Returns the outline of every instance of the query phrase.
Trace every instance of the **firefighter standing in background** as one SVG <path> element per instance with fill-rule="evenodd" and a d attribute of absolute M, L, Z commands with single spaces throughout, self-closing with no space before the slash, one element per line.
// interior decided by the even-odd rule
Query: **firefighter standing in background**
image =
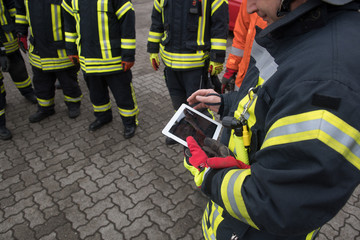
<path fill-rule="evenodd" d="M 311 240 L 315 239 L 320 227 L 332 219 L 344 206 L 353 192 L 360 183 L 360 113 L 359 109 L 360 95 L 360 67 L 356 59 L 360 59 L 360 24 L 360 0 L 247 0 L 247 11 L 251 13 L 255 12 L 269 24 L 266 28 L 257 32 L 252 48 L 251 63 L 240 90 L 219 96 L 207 95 L 214 90 L 198 90 L 188 99 L 190 104 L 198 103 L 198 107 L 206 106 L 219 113 L 229 128 L 224 129 L 221 139 L 222 143 L 227 145 L 236 157 L 209 158 L 190 136 L 187 140 L 192 156 L 183 164 L 193 173 L 196 184 L 210 199 L 203 216 L 202 226 L 205 239 L 268 240 Z M 240 164 L 215 169 L 213 163 L 229 164 L 231 159 Z"/>
<path fill-rule="evenodd" d="M 222 79 L 222 94 L 226 90 L 231 91 L 239 89 L 247 71 L 250 61 L 251 51 L 256 32 L 256 27 L 263 29 L 268 25 L 257 13 L 249 14 L 246 9 L 247 0 L 243 0 L 241 4 L 233 32 L 234 36 L 231 51 L 228 57 L 226 65 L 226 69 Z"/>
<path fill-rule="evenodd" d="M 152 21 L 148 39 L 147 51 L 150 53 L 150 60 L 154 70 L 158 70 L 160 64 L 158 54 L 160 52 L 162 60 L 165 65 L 164 74 L 166 83 L 172 102 L 173 107 L 176 111 L 192 93 L 201 88 L 207 87 L 208 80 L 208 69 L 212 75 L 219 74 L 222 70 L 226 52 L 226 44 L 228 33 L 228 5 L 226 0 L 154 0 L 154 4 L 151 17 Z M 166 138 L 166 145 L 176 144 L 170 138 Z"/>
<path fill-rule="evenodd" d="M 5 95 L 5 90 L 3 82 L 3 77 L 0 71 L 0 139 L 3 140 L 8 140 L 12 138 L 12 135 L 10 131 L 6 128 L 5 109 L 6 102 Z M 1 41 L 0 42 L 0 63 L 1 71 L 7 72 L 9 69 L 9 60 L 7 56 L 6 55 L 6 51 Z"/>
<path fill-rule="evenodd" d="M 82 93 L 78 83 L 77 76 L 79 68 L 78 64 L 71 62 L 67 56 L 65 48 L 65 36 L 63 28 L 63 23 L 61 7 L 61 0 L 44 1 L 26 0 L 16 0 L 16 27 L 19 37 L 19 42 L 27 50 L 26 43 L 27 45 L 28 26 L 30 30 L 29 62 L 32 66 L 33 74 L 33 82 L 38 103 L 38 108 L 37 112 L 29 117 L 29 121 L 32 123 L 38 122 L 55 113 L 55 105 L 54 101 L 55 91 L 55 82 L 57 78 L 61 84 L 64 95 L 64 100 L 68 108 L 68 116 L 75 119 L 80 113 L 80 108 Z"/>
<path fill-rule="evenodd" d="M 27 72 L 26 66 L 22 56 L 19 50 L 18 41 L 15 32 L 15 5 L 14 0 L 0 0 L 0 21 L 1 25 L 0 36 L 4 47 L 5 47 L 10 66 L 8 71 L 13 81 L 20 92 L 26 99 L 32 103 L 37 103 L 37 102 L 32 86 L 31 80 Z"/>
<path fill-rule="evenodd" d="M 134 91 L 132 84 L 132 73 L 130 69 L 134 65 L 136 44 L 135 35 L 135 15 L 132 3 L 128 0 L 109 0 L 105 1 L 89 0 L 64 0 L 62 5 L 66 13 L 65 21 L 66 31 L 67 53 L 71 57 L 79 55 L 81 68 L 90 93 L 90 98 L 93 105 L 94 113 L 96 120 L 88 126 L 90 131 L 95 131 L 113 120 L 109 92 L 109 87 L 113 94 L 124 126 L 124 138 L 130 138 L 134 136 L 136 127 L 138 123 L 137 117 L 139 112 Z"/>

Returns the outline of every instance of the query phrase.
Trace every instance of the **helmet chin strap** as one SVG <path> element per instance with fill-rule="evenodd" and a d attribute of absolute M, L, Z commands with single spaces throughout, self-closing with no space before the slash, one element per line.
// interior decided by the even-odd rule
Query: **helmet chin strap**
<path fill-rule="evenodd" d="M 290 7 L 291 3 L 295 0 L 281 0 L 281 4 L 277 12 L 277 17 L 281 17 L 290 12 Z"/>

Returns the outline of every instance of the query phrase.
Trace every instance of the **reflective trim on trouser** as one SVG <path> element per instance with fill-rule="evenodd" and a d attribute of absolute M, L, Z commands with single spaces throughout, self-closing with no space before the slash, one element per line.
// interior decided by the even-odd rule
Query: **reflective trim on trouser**
<path fill-rule="evenodd" d="M 133 89 L 131 84 L 132 76 L 131 70 L 124 72 L 120 72 L 106 75 L 102 75 L 84 74 L 85 80 L 89 89 L 91 102 L 95 106 L 102 106 L 106 105 L 110 103 L 109 90 L 110 89 L 116 101 L 117 107 L 121 110 L 124 115 L 120 114 L 125 125 L 129 122 L 133 122 L 134 116 L 137 116 L 138 109 L 136 101 L 135 93 Z M 98 118 L 108 118 L 111 111 L 107 111 L 100 114 L 98 112 L 94 115 Z M 135 114 L 130 114 L 130 116 L 126 116 L 129 112 L 133 112 Z"/>
<path fill-rule="evenodd" d="M 37 98 L 38 104 L 42 107 L 48 108 L 46 107 L 52 107 L 54 104 L 54 98 L 50 99 L 43 99 Z"/>
<path fill-rule="evenodd" d="M 0 112 L 0 116 L 4 115 L 5 113 L 5 109 L 1 109 Z"/>
<path fill-rule="evenodd" d="M 83 95 L 78 96 L 80 97 L 73 98 L 69 96 L 64 95 L 64 101 L 67 102 L 71 102 L 73 103 L 80 102 L 83 96 Z"/>
<path fill-rule="evenodd" d="M 19 50 L 17 50 L 7 55 L 9 59 L 10 63 L 9 73 L 13 82 L 23 96 L 33 92 L 31 80 L 27 72 L 26 66 L 22 56 Z"/>
<path fill-rule="evenodd" d="M 57 78 L 61 85 L 65 98 L 65 103 L 70 103 L 66 100 L 76 99 L 77 102 L 80 102 L 82 97 L 82 93 L 77 80 L 77 75 L 78 69 L 74 67 L 57 71 L 44 71 L 38 68 L 33 67 L 33 82 L 36 96 L 38 99 L 46 101 L 53 100 L 55 95 L 55 82 Z M 39 101 L 40 106 L 44 107 L 49 103 L 42 105 Z"/>

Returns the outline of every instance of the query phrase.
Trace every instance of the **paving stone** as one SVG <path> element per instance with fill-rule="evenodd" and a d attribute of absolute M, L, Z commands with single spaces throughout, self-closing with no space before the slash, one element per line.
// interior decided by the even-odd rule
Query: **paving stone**
<path fill-rule="evenodd" d="M 74 205 L 64 210 L 66 217 L 71 223 L 73 228 L 76 229 L 80 226 L 84 225 L 89 221 L 86 219 L 86 215 L 83 212 L 79 210 L 77 206 Z"/>
<path fill-rule="evenodd" d="M 91 197 L 87 196 L 83 189 L 81 191 L 73 193 L 71 196 L 72 196 L 72 200 L 78 207 L 81 211 L 87 208 L 89 208 L 95 204 L 92 201 Z"/>
<path fill-rule="evenodd" d="M 119 232 L 115 229 L 113 224 L 108 224 L 110 225 L 100 228 L 99 230 L 101 234 L 103 239 L 112 240 L 119 240 L 124 239 L 124 238 L 120 232 Z"/>
<path fill-rule="evenodd" d="M 55 231 L 57 234 L 57 239 L 62 240 L 76 240 L 80 239 L 78 233 L 71 228 L 71 224 L 69 223 L 66 224 L 57 228 Z"/>
<path fill-rule="evenodd" d="M 22 199 L 18 201 L 13 205 L 9 206 L 4 209 L 4 217 L 7 218 L 10 216 L 15 215 L 16 215 L 22 211 L 26 208 L 31 206 L 35 204 L 34 203 L 32 199 L 32 197 L 29 197 L 25 199 Z"/>
<path fill-rule="evenodd" d="M 13 231 L 13 236 L 16 238 L 14 239 L 25 240 L 36 240 L 34 231 L 28 226 L 28 223 L 24 222 L 24 223 L 14 226 Z"/>
<path fill-rule="evenodd" d="M 38 240 L 57 240 L 56 233 L 57 232 L 53 232 L 48 235 L 42 237 Z"/>
<path fill-rule="evenodd" d="M 38 239 L 44 236 L 46 236 L 50 234 L 55 231 L 58 227 L 65 225 L 69 221 L 65 218 L 65 214 L 64 213 L 60 213 L 59 215 L 49 218 L 44 224 L 38 225 L 32 229 L 36 230 L 35 231 L 36 235 L 36 239 Z"/>
<path fill-rule="evenodd" d="M 113 207 L 114 205 L 109 198 L 105 198 L 107 199 L 98 202 L 93 206 L 84 210 L 85 215 L 86 213 L 86 218 L 89 220 L 93 218 L 102 214 L 105 210 Z"/>
<path fill-rule="evenodd" d="M 120 230 L 125 227 L 130 225 L 131 223 L 129 219 L 128 220 L 128 215 L 124 214 L 123 211 L 119 211 L 119 210 L 118 206 L 115 206 L 110 209 L 107 209 L 105 212 L 107 216 L 107 219 L 112 222 L 115 226 L 117 230 Z"/>
<path fill-rule="evenodd" d="M 15 215 L 11 215 L 10 217 L 6 217 L 6 220 L 0 223 L 0 233 L 4 233 L 8 231 L 14 227 L 15 225 L 23 223 L 25 221 L 23 217 L 23 213 L 21 212 L 19 212 L 19 213 Z"/>
<path fill-rule="evenodd" d="M 136 218 L 131 225 L 122 229 L 122 232 L 125 237 L 125 239 L 130 239 L 137 236 L 146 228 L 152 226 L 153 223 L 152 223 L 147 215 L 145 215 L 140 218 Z M 142 226 L 141 228 L 138 226 Z"/>
<path fill-rule="evenodd" d="M 24 209 L 24 217 L 29 221 L 29 225 L 32 230 L 35 226 L 42 224 L 46 221 L 44 218 L 43 213 L 39 210 L 38 206 L 34 205 L 28 208 Z"/>
<path fill-rule="evenodd" d="M 105 226 L 109 224 L 109 222 L 106 218 L 105 214 L 103 214 L 98 217 L 96 217 L 90 220 L 86 225 L 82 226 L 77 229 L 80 233 L 80 238 L 82 239 L 88 236 L 90 236 L 94 234 L 98 231 L 98 229 Z"/>

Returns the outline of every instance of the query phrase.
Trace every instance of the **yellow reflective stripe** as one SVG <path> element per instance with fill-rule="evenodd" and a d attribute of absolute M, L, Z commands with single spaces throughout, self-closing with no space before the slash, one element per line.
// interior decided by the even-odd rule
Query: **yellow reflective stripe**
<path fill-rule="evenodd" d="M 110 59 L 92 58 L 85 58 L 82 56 L 80 56 L 81 69 L 87 73 L 89 73 L 102 72 L 102 73 L 118 71 L 122 70 L 122 60 L 121 56 L 114 58 Z"/>
<path fill-rule="evenodd" d="M 130 83 L 131 90 L 133 102 L 134 102 L 134 109 L 130 110 L 122 109 L 118 108 L 119 110 L 120 115 L 127 117 L 135 116 L 135 121 L 136 125 L 138 125 L 138 121 L 137 116 L 139 112 L 139 111 L 136 98 L 134 89 L 132 83 Z"/>
<path fill-rule="evenodd" d="M 160 45 L 160 52 L 163 58 L 165 58 L 169 60 L 180 61 L 188 61 L 201 62 L 205 60 L 207 56 L 202 52 L 203 53 L 173 53 L 169 52 L 164 49 L 164 46 Z"/>
<path fill-rule="evenodd" d="M 198 45 L 204 45 L 204 36 L 206 20 L 207 5 L 207 1 L 209 0 L 203 0 L 202 7 L 202 14 L 199 18 L 198 26 L 197 41 Z"/>
<path fill-rule="evenodd" d="M 30 86 L 31 82 L 31 80 L 29 76 L 25 81 L 19 82 L 15 82 L 14 80 L 15 85 L 18 89 L 23 88 Z"/>
<path fill-rule="evenodd" d="M 135 49 L 136 47 L 136 40 L 134 39 L 123 39 L 122 37 L 121 42 L 121 48 L 126 49 Z"/>
<path fill-rule="evenodd" d="M 11 17 L 15 17 L 16 15 L 16 9 L 15 8 L 11 8 L 10 10 L 9 8 L 9 12 Z"/>
<path fill-rule="evenodd" d="M 97 4 L 98 14 L 98 25 L 99 37 L 101 48 L 102 58 L 107 59 L 108 59 L 112 57 L 110 41 L 109 34 L 108 21 L 108 17 L 107 13 L 108 9 L 108 0 L 99 0 Z"/>
<path fill-rule="evenodd" d="M 31 44 L 29 54 L 29 61 L 32 66 L 39 68 L 45 71 L 50 70 L 57 70 L 66 68 L 74 66 L 73 65 L 73 64 L 66 55 L 62 58 L 40 58 L 40 56 L 33 54 L 33 48 Z"/>
<path fill-rule="evenodd" d="M 18 43 L 17 39 L 13 39 L 13 40 L 6 42 L 3 43 L 4 47 L 5 47 L 6 51 L 7 54 L 11 53 L 17 50 L 18 48 L 19 50 Z"/>
<path fill-rule="evenodd" d="M 318 110 L 286 117 L 280 119 L 273 124 L 266 135 L 263 145 L 261 149 L 272 146 L 303 141 L 316 139 L 322 142 L 329 147 L 340 154 L 353 165 L 360 170 L 360 132 L 335 115 L 325 110 Z"/>
<path fill-rule="evenodd" d="M 127 2 L 117 11 L 116 12 L 117 18 L 120 19 L 121 19 L 121 18 L 124 14 L 130 10 L 134 10 L 133 6 L 131 2 Z"/>
<path fill-rule="evenodd" d="M 61 6 L 59 5 L 51 4 L 51 11 L 52 25 L 53 37 L 55 41 L 58 41 L 63 40 L 62 26 L 61 15 Z"/>
<path fill-rule="evenodd" d="M 44 99 L 37 98 L 38 104 L 43 107 L 48 107 L 54 105 L 54 98 L 48 100 Z"/>
<path fill-rule="evenodd" d="M 210 225 L 210 228 L 207 227 L 207 223 L 209 219 L 210 214 L 210 209 L 209 207 L 210 203 L 208 203 L 203 215 L 202 222 L 202 226 L 204 238 L 207 240 L 215 240 L 216 238 L 216 237 L 213 230 Z"/>
<path fill-rule="evenodd" d="M 314 240 L 317 235 L 317 234 L 320 230 L 320 228 L 317 229 L 313 231 L 307 235 L 305 240 Z"/>
<path fill-rule="evenodd" d="M 69 13 L 70 15 L 74 16 L 74 13 L 72 8 L 64 1 L 63 0 L 61 5 L 65 11 Z"/>
<path fill-rule="evenodd" d="M 78 96 L 80 97 L 74 98 L 64 95 L 64 98 L 65 102 L 74 102 L 72 103 L 80 102 L 83 96 L 83 95 Z"/>
<path fill-rule="evenodd" d="M 245 170 L 230 170 L 225 176 L 221 185 L 221 194 L 224 205 L 228 213 L 233 217 L 259 230 L 259 229 L 252 220 L 249 215 L 243 198 L 241 193 L 241 189 L 244 181 L 247 176 L 251 175 L 251 169 L 247 169 Z"/>
<path fill-rule="evenodd" d="M 212 38 L 211 41 L 211 49 L 214 50 L 226 50 L 226 44 L 227 40 L 225 39 L 220 39 Z"/>
<path fill-rule="evenodd" d="M 225 2 L 226 4 L 226 1 L 224 0 L 215 0 L 211 5 L 211 16 L 215 13 L 218 8 Z"/>
<path fill-rule="evenodd" d="M 1 94 L 5 92 L 5 88 L 3 83 L 0 88 L 0 92 Z M 4 77 L 2 75 L 0 71 L 0 79 Z"/>
<path fill-rule="evenodd" d="M 68 42 L 75 43 L 77 38 L 77 33 L 65 32 L 65 41 Z"/>
<path fill-rule="evenodd" d="M 15 23 L 18 24 L 26 24 L 27 26 L 28 22 L 25 15 L 21 15 L 17 14 L 16 15 Z"/>
<path fill-rule="evenodd" d="M 0 21 L 1 25 L 6 25 L 8 24 L 5 14 L 4 14 L 6 10 L 4 6 L 3 1 L 1 1 L 0 4 Z"/>
<path fill-rule="evenodd" d="M 148 40 L 149 42 L 160 43 L 161 41 L 161 39 L 163 35 L 163 33 L 154 32 L 150 31 L 149 34 Z"/>
<path fill-rule="evenodd" d="M 4 115 L 5 113 L 5 109 L 1 109 L 0 112 L 0 116 Z"/>
<path fill-rule="evenodd" d="M 156 0 L 154 0 L 154 7 L 156 10 L 157 11 L 160 13 L 162 12 L 162 5 L 160 5 L 160 3 Z"/>
<path fill-rule="evenodd" d="M 93 105 L 94 112 L 104 112 L 109 110 L 110 108 L 111 110 L 111 104 L 110 102 L 104 105 L 100 105 L 100 106 Z"/>

